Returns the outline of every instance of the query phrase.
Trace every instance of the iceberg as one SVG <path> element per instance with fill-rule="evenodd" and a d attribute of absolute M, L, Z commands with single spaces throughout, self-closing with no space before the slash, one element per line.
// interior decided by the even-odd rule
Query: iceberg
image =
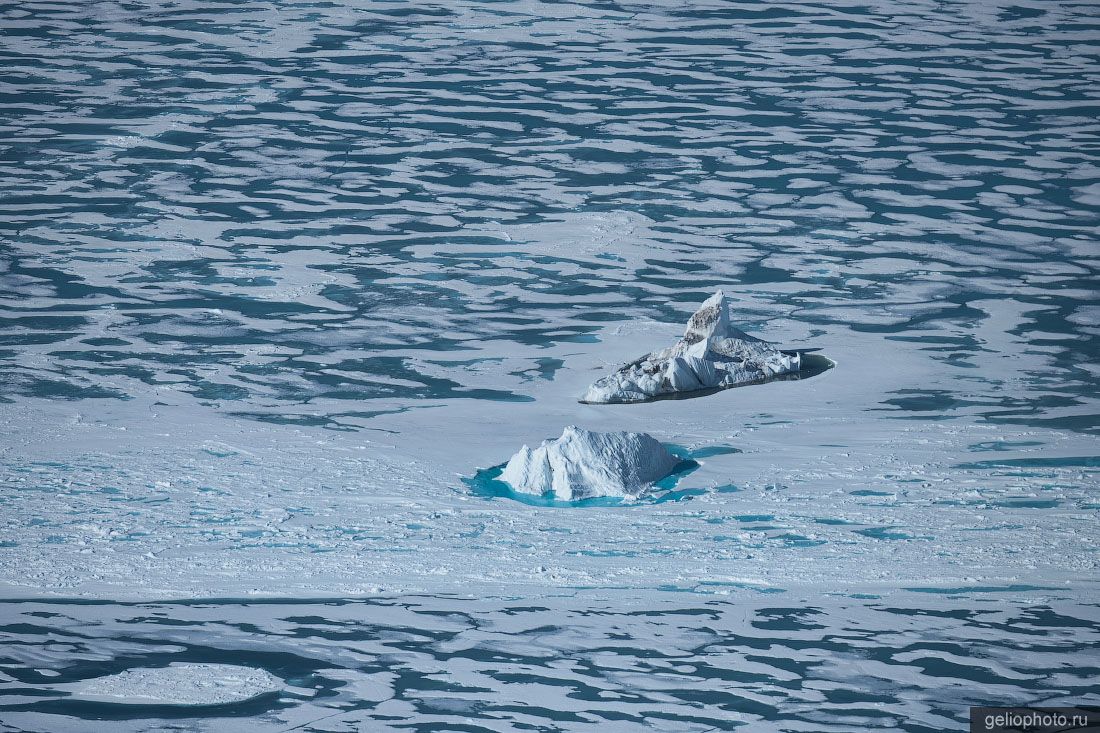
<path fill-rule="evenodd" d="M 727 300 L 723 291 L 719 290 L 705 301 L 689 320 L 683 337 L 674 345 L 661 351 L 651 353 L 621 367 L 613 373 L 598 380 L 589 387 L 581 401 L 587 403 L 626 403 L 650 400 L 658 397 L 709 389 L 724 388 L 758 382 L 777 376 L 800 372 L 801 355 L 782 352 L 766 341 L 750 336 L 730 325 Z"/>
<path fill-rule="evenodd" d="M 560 438 L 543 442 L 538 448 L 532 449 L 525 445 L 509 460 L 500 477 L 516 491 L 541 496 L 548 494 L 559 500 L 570 501 L 596 497 L 638 498 L 653 483 L 670 474 L 679 462 L 678 458 L 653 437 L 643 433 L 623 432 L 601 433 L 584 430 L 572 425 L 567 427 Z"/>

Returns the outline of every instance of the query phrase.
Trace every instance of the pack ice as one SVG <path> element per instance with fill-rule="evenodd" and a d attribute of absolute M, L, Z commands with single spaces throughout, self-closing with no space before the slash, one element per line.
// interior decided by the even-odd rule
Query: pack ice
<path fill-rule="evenodd" d="M 723 292 L 719 290 L 707 299 L 689 320 L 684 336 L 674 345 L 661 351 L 651 353 L 598 380 L 589 387 L 581 401 L 587 403 L 624 403 L 644 401 L 661 396 L 713 388 L 723 388 L 760 381 L 768 378 L 800 371 L 801 355 L 783 353 L 767 342 L 748 335 L 730 325 L 727 300 Z"/>
<path fill-rule="evenodd" d="M 628 432 L 601 433 L 584 430 L 572 425 L 565 428 L 561 438 L 545 441 L 533 451 L 526 444 L 509 460 L 500 478 L 517 491 L 542 496 L 550 493 L 557 499 L 567 501 L 596 497 L 636 498 L 652 484 L 670 473 L 680 460 L 649 434 Z"/>

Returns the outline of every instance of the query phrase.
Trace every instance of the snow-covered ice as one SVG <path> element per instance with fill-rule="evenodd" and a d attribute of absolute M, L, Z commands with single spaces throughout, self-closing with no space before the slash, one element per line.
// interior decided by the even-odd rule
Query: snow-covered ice
<path fill-rule="evenodd" d="M 1097 576 L 1094 436 L 985 418 L 1005 408 L 988 400 L 928 414 L 914 389 L 951 393 L 956 379 L 921 342 L 897 341 L 875 349 L 879 334 L 850 329 L 851 316 L 820 325 L 803 312 L 767 319 L 788 344 L 828 343 L 829 353 L 846 368 L 768 388 L 724 390 L 705 399 L 653 401 L 634 405 L 585 405 L 575 400 L 601 368 L 672 342 L 683 333 L 667 321 L 635 318 L 601 329 L 598 342 L 562 342 L 534 353 L 563 363 L 550 378 L 528 379 L 531 357 L 502 341 L 477 342 L 477 364 L 431 365 L 427 351 L 417 359 L 431 375 L 476 389 L 497 388 L 530 394 L 531 400 L 376 398 L 371 418 L 351 416 L 347 400 L 319 396 L 304 409 L 345 421 L 353 430 L 243 419 L 195 404 L 182 392 L 133 386 L 129 400 L 0 402 L 0 452 L 7 489 L 0 515 L 0 588 L 8 598 L 52 596 L 136 600 L 164 598 L 350 597 L 414 593 L 543 594 L 574 587 L 715 589 L 715 583 L 745 583 L 760 588 L 882 593 L 884 588 L 1072 583 Z M 570 510 L 519 501 L 486 501 L 462 481 L 478 467 L 500 464 L 526 442 L 533 447 L 572 423 L 590 430 L 646 432 L 689 453 L 701 465 L 678 482 L 674 491 L 702 492 L 686 499 Z M 1023 352 L 961 371 L 1002 386 L 1023 368 L 1042 369 L 1044 354 Z M 1002 354 L 1019 345 L 992 338 L 1021 322 L 1017 310 L 995 310 L 1000 321 L 982 332 L 985 346 Z M 238 412 L 255 403 L 225 403 Z"/>
<path fill-rule="evenodd" d="M 0 587 L 7 597 L 77 596 L 120 599 L 356 595 L 455 591 L 536 595 L 576 587 L 713 589 L 715 582 L 877 593 L 884 587 L 1073 583 L 1098 576 L 1096 484 L 1095 228 L 1083 212 L 1096 200 L 1079 99 L 1042 99 L 1042 90 L 1065 90 L 1071 61 L 1092 73 L 1087 39 L 1058 31 L 1086 19 L 1078 6 L 1047 4 L 1041 21 L 967 2 L 895 22 L 889 3 L 844 7 L 867 22 L 859 49 L 816 14 L 791 16 L 798 29 L 749 14 L 734 45 L 715 46 L 709 9 L 692 19 L 654 3 L 635 14 L 589 6 L 576 49 L 544 41 L 570 28 L 546 3 L 511 3 L 505 15 L 459 1 L 454 15 L 416 14 L 380 23 L 373 8 L 237 14 L 249 32 L 214 34 L 228 52 L 286 53 L 282 86 L 269 84 L 268 64 L 232 65 L 220 91 L 191 89 L 184 114 L 163 113 L 162 54 L 129 32 L 151 22 L 138 11 L 55 13 L 48 4 L 8 20 L 44 99 L 20 118 L 34 159 L 9 161 L 4 179 L 18 202 L 0 257 Z M 477 496 L 462 478 L 572 424 L 598 431 L 643 431 L 692 451 L 718 449 L 676 487 L 684 499 L 573 509 Z M 594 380 L 643 355 L 675 345 L 694 309 L 719 288 L 738 299 L 727 321 L 786 350 L 821 345 L 844 366 L 807 381 L 621 406 L 577 402 Z M 932 29 L 942 50 L 952 88 L 930 83 L 900 39 Z M 382 75 L 348 102 L 348 65 L 382 47 L 405 76 Z M 173 67 L 209 72 L 210 39 L 181 33 Z M 110 79 L 121 62 L 138 76 L 107 90 L 71 76 L 96 62 Z M 674 69 L 673 86 L 653 83 L 637 50 L 653 46 Z M 858 76 L 854 67 L 886 58 L 899 77 Z M 471 27 L 493 36 L 484 54 L 462 55 Z M 196 7 L 194 21 L 232 29 L 238 18 Z M 576 72 L 591 65 L 618 70 L 606 85 Z M 801 29 L 816 51 L 791 55 L 788 40 Z M 745 56 L 769 78 L 745 86 Z M 309 54 L 343 38 L 361 48 Z M 1018 41 L 1024 31 L 1042 41 L 1029 56 Z M 241 110 L 240 124 L 223 125 L 228 105 Z M 944 113 L 962 99 L 973 116 Z M 80 108 L 81 126 L 57 125 Z M 524 78 L 496 78 L 496 63 Z M 975 27 L 992 46 L 974 49 Z"/>
<path fill-rule="evenodd" d="M 264 670 L 234 665 L 206 663 L 174 663 L 165 667 L 129 669 L 117 674 L 89 679 L 73 685 L 71 695 L 80 700 L 132 705 L 168 705 L 191 706 L 219 705 L 240 702 L 283 689 L 283 682 Z"/>
<path fill-rule="evenodd" d="M 551 493 L 558 499 L 568 501 L 597 497 L 613 497 L 636 498 L 655 482 L 668 475 L 680 460 L 649 434 L 632 432 L 598 433 L 569 425 L 558 439 L 545 441 L 535 450 L 525 445 L 510 459 L 500 478 L 517 491 L 539 495 Z"/>
<path fill-rule="evenodd" d="M 783 353 L 767 342 L 749 335 L 733 327 L 729 322 L 728 303 L 722 289 L 705 301 L 689 320 L 683 337 L 673 346 L 658 352 L 651 353 L 620 368 L 612 374 L 598 380 L 587 389 L 582 401 L 588 403 L 617 403 L 645 401 L 660 396 L 747 384 L 786 374 L 797 373 L 801 365 L 801 355 Z"/>
<path fill-rule="evenodd" d="M 1090 3 L 10 3 L 0 13 L 21 103 L 0 173 L 0 720 L 5 731 L 964 729 L 970 704 L 1094 704 L 1099 645 L 1098 124 L 1089 114 L 1100 63 Z M 744 389 L 669 392 L 701 399 L 587 405 L 578 401 L 596 378 L 675 345 L 693 311 L 720 287 L 735 310 L 718 318 L 803 357 L 791 381 Z M 498 463 L 573 424 L 598 432 L 648 432 L 699 464 L 636 501 L 582 501 L 583 507 L 502 490 Z M 190 682 L 163 686 L 167 704 L 122 706 L 127 690 L 150 694 L 173 662 L 233 664 L 270 672 L 282 689 L 231 709 L 181 707 Z M 668 361 L 674 390 L 709 381 L 709 361 Z M 115 703 L 89 703 L 71 690 L 96 675 Z M 806 380 L 820 345 L 843 367 Z"/>

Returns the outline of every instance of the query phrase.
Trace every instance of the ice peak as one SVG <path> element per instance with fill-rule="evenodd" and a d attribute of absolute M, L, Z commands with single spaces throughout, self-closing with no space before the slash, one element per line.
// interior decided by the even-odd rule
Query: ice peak
<path fill-rule="evenodd" d="M 763 381 L 784 374 L 797 373 L 801 367 L 801 357 L 796 353 L 784 353 L 762 340 L 748 335 L 730 325 L 727 298 L 720 288 L 701 305 L 688 321 L 683 338 L 670 347 L 647 355 L 623 366 L 592 384 L 581 400 L 590 403 L 639 402 L 661 396 L 723 388 Z"/>
<path fill-rule="evenodd" d="M 687 324 L 683 339 L 684 343 L 689 345 L 704 341 L 710 342 L 715 338 L 722 338 L 726 336 L 729 328 L 728 303 L 724 293 L 720 288 L 702 304 L 691 317 Z"/>

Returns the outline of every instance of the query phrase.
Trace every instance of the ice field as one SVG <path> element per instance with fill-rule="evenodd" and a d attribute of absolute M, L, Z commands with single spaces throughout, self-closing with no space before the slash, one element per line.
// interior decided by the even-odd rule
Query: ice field
<path fill-rule="evenodd" d="M 233 730 L 763 730 L 964 729 L 969 704 L 1100 704 L 1098 371 L 1100 223 L 1100 16 L 1090 2 L 553 3 L 522 0 L 440 3 L 148 1 L 10 4 L 0 14 L 0 731 Z M 582 404 L 588 386 L 623 365 L 676 343 L 692 313 L 719 288 L 730 298 L 730 323 L 785 350 L 817 350 L 836 366 L 811 376 L 639 404 Z M 518 449 L 560 436 L 565 427 L 649 433 L 692 464 L 637 501 L 560 502 L 507 494 L 496 478 Z"/>

